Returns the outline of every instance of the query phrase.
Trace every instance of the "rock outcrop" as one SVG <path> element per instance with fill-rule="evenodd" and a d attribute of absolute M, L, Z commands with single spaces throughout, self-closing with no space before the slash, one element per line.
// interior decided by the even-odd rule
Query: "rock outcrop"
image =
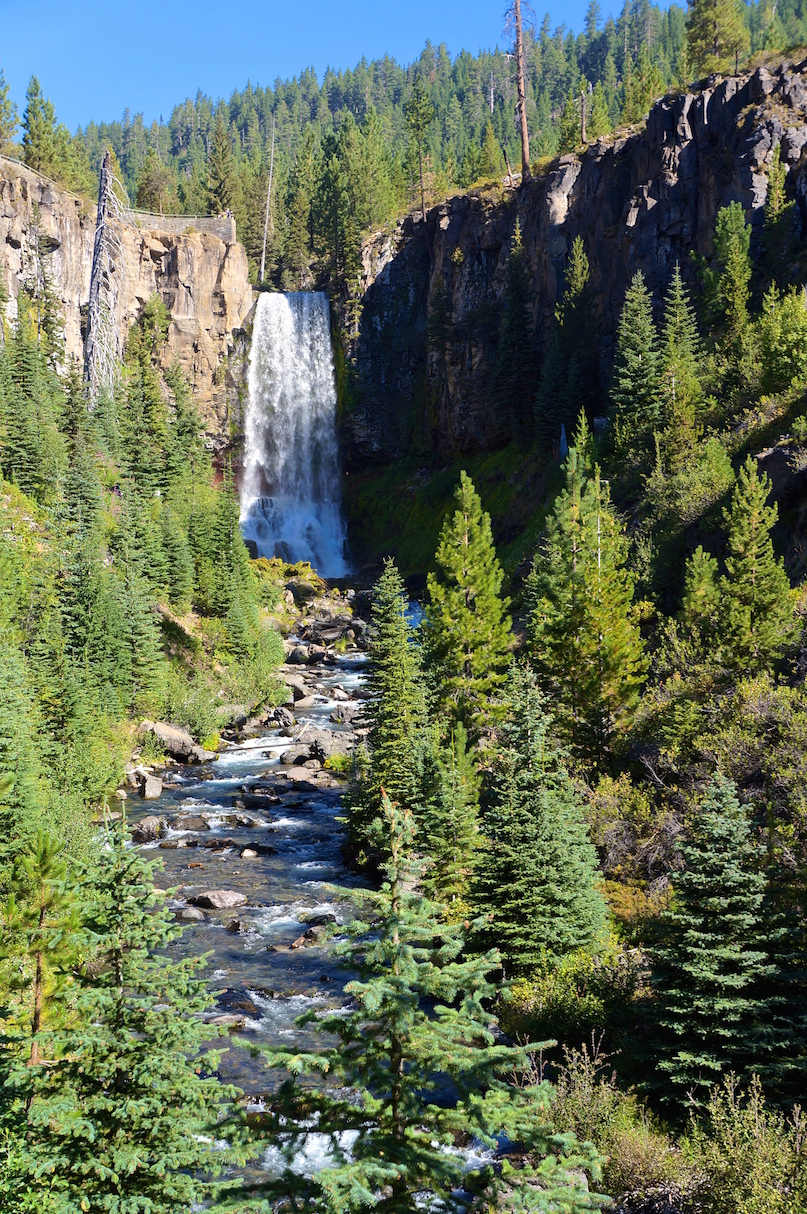
<path fill-rule="evenodd" d="M 210 431 L 227 434 L 234 379 L 227 376 L 226 359 L 237 350 L 241 327 L 253 303 L 246 253 L 235 237 L 234 223 L 152 218 L 153 227 L 144 228 L 144 217 L 138 216 L 139 227 L 121 227 L 122 264 L 122 301 L 118 320 L 122 338 L 139 317 L 152 294 L 160 295 L 170 314 L 168 342 L 162 356 L 163 366 L 178 360 L 195 390 L 197 405 Z M 53 182 L 15 161 L 0 158 L 0 236 L 2 281 L 8 296 L 6 317 L 14 319 L 19 288 L 42 268 L 46 269 L 64 316 L 65 357 L 81 361 L 96 220 L 96 205 L 57 187 Z"/>
<path fill-rule="evenodd" d="M 585 242 L 597 304 L 604 373 L 609 365 L 614 333 L 627 285 L 639 269 L 659 297 L 677 261 L 692 280 L 691 250 L 708 253 L 717 209 L 737 199 L 758 235 L 761 231 L 768 181 L 766 170 L 778 144 L 788 170 L 787 189 L 796 202 L 803 233 L 807 232 L 807 85 L 807 61 L 724 79 L 710 79 L 702 89 L 659 101 L 650 112 L 645 129 L 598 141 L 579 155 L 561 155 L 535 183 L 518 190 L 502 188 L 452 198 L 429 211 L 425 226 L 417 214 L 367 240 L 363 253 L 364 279 L 360 332 L 347 349 L 352 369 L 343 400 L 343 439 L 349 465 L 386 461 L 417 449 L 454 454 L 484 449 L 495 442 L 489 386 L 495 360 L 507 256 L 517 215 L 530 270 L 530 293 L 537 345 L 545 341 L 563 285 L 563 275 L 572 240 L 580 234 Z"/>

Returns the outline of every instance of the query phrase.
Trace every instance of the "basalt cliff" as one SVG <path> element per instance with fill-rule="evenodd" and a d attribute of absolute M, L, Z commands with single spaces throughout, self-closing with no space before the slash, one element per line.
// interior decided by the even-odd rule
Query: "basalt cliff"
<path fill-rule="evenodd" d="M 231 424 L 230 412 L 239 395 L 233 373 L 227 374 L 227 359 L 236 351 L 239 330 L 253 302 L 245 250 L 236 240 L 235 225 L 232 219 L 195 219 L 135 215 L 132 222 L 120 225 L 120 255 L 113 269 L 120 277 L 120 301 L 116 318 L 122 337 L 139 317 L 152 294 L 160 295 L 171 317 L 167 344 L 161 355 L 164 366 L 178 359 L 195 390 L 197 405 L 211 434 L 227 435 Z M 0 157 L 0 275 L 5 290 L 7 319 L 14 319 L 20 287 L 46 275 L 64 320 L 65 358 L 81 362 L 96 224 L 96 206 L 57 187 L 52 181 L 16 162 Z"/>
<path fill-rule="evenodd" d="M 630 278 L 640 269 L 658 298 L 678 261 L 687 277 L 695 277 L 690 252 L 708 253 L 717 209 L 735 200 L 741 201 L 759 244 L 768 186 L 767 168 L 777 145 L 788 168 L 787 191 L 797 202 L 796 221 L 807 234 L 807 61 L 710 81 L 702 88 L 660 100 L 651 110 L 645 128 L 598 141 L 579 154 L 562 155 L 534 182 L 522 188 L 489 190 L 451 198 L 429 212 L 424 226 L 417 214 L 368 239 L 364 247 L 364 286 L 359 330 L 349 343 L 343 406 L 344 449 L 349 466 L 388 461 L 417 450 L 453 455 L 486 449 L 496 441 L 489 391 L 505 285 L 505 266 L 517 215 L 530 270 L 530 299 L 537 347 L 544 343 L 563 284 L 563 273 L 573 239 L 582 236 L 590 262 L 600 330 L 591 339 L 601 343 L 606 376 L 619 313 Z M 441 324 L 429 323 L 439 313 Z"/>

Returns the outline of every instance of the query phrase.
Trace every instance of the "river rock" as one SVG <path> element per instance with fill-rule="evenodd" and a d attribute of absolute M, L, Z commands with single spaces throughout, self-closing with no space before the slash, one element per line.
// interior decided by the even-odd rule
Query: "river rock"
<path fill-rule="evenodd" d="M 303 915 L 300 920 L 309 928 L 332 925 L 337 923 L 336 916 L 330 912 L 321 914 Z"/>
<path fill-rule="evenodd" d="M 181 921 L 198 922 L 206 922 L 206 917 L 201 909 L 192 906 L 188 906 L 182 908 L 176 912 L 176 918 Z"/>
<path fill-rule="evenodd" d="M 206 819 L 200 816 L 184 816 L 175 819 L 173 825 L 176 830 L 200 831 L 208 831 L 210 827 Z"/>
<path fill-rule="evenodd" d="M 166 823 L 165 819 L 153 815 L 149 815 L 136 824 L 132 831 L 132 838 L 133 842 L 140 844 L 154 841 L 163 836 L 166 829 Z"/>
<path fill-rule="evenodd" d="M 299 710 L 308 710 L 316 706 L 316 699 L 312 696 L 307 696 L 295 701 L 295 708 Z"/>
<path fill-rule="evenodd" d="M 153 722 L 145 719 L 141 724 L 141 731 L 152 734 L 158 741 L 165 751 L 174 757 L 185 762 L 204 762 L 211 761 L 217 758 L 216 752 L 206 751 L 196 743 L 189 733 L 177 726 L 164 722 Z"/>
<path fill-rule="evenodd" d="M 206 1022 L 213 1025 L 226 1028 L 232 1031 L 239 1031 L 245 1029 L 245 1017 L 225 1012 L 209 1018 Z"/>
<path fill-rule="evenodd" d="M 291 765 L 304 762 L 310 758 L 310 747 L 306 744 L 291 747 L 280 754 L 280 763 L 283 765 Z"/>
<path fill-rule="evenodd" d="M 361 710 L 361 706 L 354 703 L 339 703 L 330 716 L 330 720 L 335 723 L 351 723 Z"/>
<path fill-rule="evenodd" d="M 322 762 L 318 759 L 308 759 L 302 764 L 307 770 L 316 771 L 320 771 L 322 768 Z"/>
<path fill-rule="evenodd" d="M 287 656 L 286 661 L 291 664 L 304 665 L 308 662 L 309 656 L 309 651 L 304 645 L 298 645 L 291 650 Z"/>
<path fill-rule="evenodd" d="M 224 889 L 217 889 L 204 891 L 188 899 L 191 905 L 211 909 L 230 909 L 245 905 L 248 899 L 242 892 Z"/>
<path fill-rule="evenodd" d="M 317 588 L 303 579 L 297 578 L 289 580 L 286 584 L 286 589 L 292 592 L 295 603 L 299 605 L 308 603 L 317 597 Z"/>
<path fill-rule="evenodd" d="M 239 846 L 236 840 L 230 837 L 214 836 L 202 841 L 202 846 L 207 849 L 212 850 L 220 850 L 235 849 Z"/>
<path fill-rule="evenodd" d="M 149 774 L 143 782 L 141 789 L 141 796 L 147 800 L 157 800 L 162 794 L 163 786 L 161 778 Z"/>
<path fill-rule="evenodd" d="M 225 930 L 234 934 L 239 934 L 242 930 L 243 926 L 242 921 L 238 918 L 232 918 L 227 924 Z"/>
<path fill-rule="evenodd" d="M 258 852 L 253 848 L 244 848 L 240 853 L 240 858 L 245 859 L 252 859 L 258 857 Z"/>

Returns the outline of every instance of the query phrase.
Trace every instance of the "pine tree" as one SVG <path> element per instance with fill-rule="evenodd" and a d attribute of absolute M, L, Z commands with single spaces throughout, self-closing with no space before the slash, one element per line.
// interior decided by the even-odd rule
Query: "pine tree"
<path fill-rule="evenodd" d="M 387 835 L 385 877 L 379 892 L 362 891 L 361 901 L 371 918 L 349 925 L 344 953 L 359 976 L 344 987 L 352 1005 L 333 1014 L 312 1012 L 298 1020 L 336 1039 L 314 1053 L 266 1049 L 264 1058 L 270 1067 L 285 1067 L 290 1075 L 261 1121 L 264 1140 L 280 1150 L 287 1167 L 282 1176 L 260 1187 L 266 1202 L 282 1200 L 315 1212 L 403 1214 L 435 1199 L 448 1200 L 463 1176 L 463 1158 L 450 1149 L 456 1136 L 469 1134 L 491 1146 L 502 1131 L 523 1146 L 526 1166 L 515 1170 L 505 1162 L 499 1178 L 489 1170 L 486 1197 L 494 1206 L 575 1212 L 599 1208 L 600 1199 L 569 1173 L 570 1167 L 591 1168 L 594 1151 L 554 1137 L 545 1124 L 550 1085 L 518 1089 L 507 1080 L 523 1063 L 524 1051 L 496 1042 L 489 1004 L 496 990 L 489 976 L 499 963 L 495 953 L 466 955 L 460 927 L 446 924 L 441 909 L 416 892 L 419 872 L 410 859 L 414 831 L 413 816 L 383 797 L 383 823 Z M 314 1135 L 327 1140 L 329 1167 L 311 1176 L 302 1176 L 291 1164 Z M 328 1074 L 328 1084 L 302 1085 L 297 1076 Z M 451 1103 L 443 1095 L 446 1082 L 451 1085 Z"/>
<path fill-rule="evenodd" d="M 349 828 L 352 844 L 356 852 L 372 853 L 377 844 L 375 834 L 383 789 L 402 806 L 410 809 L 421 803 L 422 761 L 428 749 L 428 729 L 425 688 L 421 666 L 421 656 L 414 629 L 408 617 L 409 601 L 403 582 L 393 560 L 385 561 L 384 571 L 373 589 L 372 628 L 369 647 L 370 664 L 367 685 L 371 695 L 363 714 L 369 727 L 370 770 L 365 775 L 358 800 L 350 807 Z"/>
<path fill-rule="evenodd" d="M 38 726 L 33 701 L 33 690 L 26 665 L 18 648 L 0 632 L 0 660 L 4 677 L 0 680 L 0 777 L 3 781 L 0 791 L 0 885 L 7 885 L 12 861 L 29 844 L 42 820 L 41 760 L 36 743 Z"/>
<path fill-rule="evenodd" d="M 404 108 L 406 122 L 416 146 L 418 159 L 419 182 L 421 202 L 421 216 L 425 224 L 426 218 L 424 169 L 424 150 L 425 138 L 435 115 L 435 111 L 427 91 L 419 74 Z"/>
<path fill-rule="evenodd" d="M 475 741 L 499 713 L 495 697 L 505 681 L 510 645 L 509 600 L 501 597 L 503 572 L 495 553 L 489 515 L 483 512 L 481 501 L 467 473 L 462 470 L 455 496 L 455 511 L 444 520 L 435 559 L 439 571 L 427 576 L 428 602 L 425 615 L 429 651 L 438 671 L 440 701 L 455 721 L 461 721 Z"/>
<path fill-rule="evenodd" d="M 180 931 L 154 887 L 154 863 L 145 863 L 136 849 L 127 848 L 124 832 L 118 828 L 99 852 L 84 882 L 83 964 L 73 972 L 77 990 L 66 1026 L 40 1034 L 42 1055 L 49 1063 L 19 1070 L 16 1081 L 28 1105 L 28 1167 L 31 1178 L 58 1197 L 62 1208 L 78 1210 L 84 1201 L 91 1208 L 111 1210 L 141 1209 L 158 1214 L 173 1214 L 215 1193 L 218 1185 L 208 1180 L 234 1159 L 234 1152 L 217 1150 L 217 1121 L 235 1090 L 221 1086 L 215 1074 L 218 1058 L 215 1051 L 203 1052 L 203 1045 L 221 1032 L 199 1016 L 212 1002 L 200 973 L 204 958 L 169 959 L 163 951 Z"/>
<path fill-rule="evenodd" d="M 137 180 L 136 191 L 137 206 L 143 210 L 161 215 L 175 211 L 178 206 L 175 177 L 171 167 L 162 161 L 156 149 L 150 147 L 147 151 L 145 159 Z"/>
<path fill-rule="evenodd" d="M 718 582 L 718 561 L 699 545 L 687 562 L 686 568 L 682 606 L 682 618 L 690 630 L 697 633 L 708 643 L 713 644 L 713 632 L 717 619 L 720 606 L 720 590 Z"/>
<path fill-rule="evenodd" d="M 625 451 L 633 449 L 640 452 L 649 448 L 653 432 L 660 422 L 662 393 L 661 374 L 657 336 L 652 315 L 652 302 L 641 271 L 637 271 L 627 291 L 618 326 L 613 376 L 611 388 L 611 401 L 616 443 L 618 448 Z"/>
<path fill-rule="evenodd" d="M 499 178 L 504 170 L 503 159 L 499 145 L 495 135 L 492 122 L 488 120 L 483 141 L 480 168 L 480 176 L 487 178 Z"/>
<path fill-rule="evenodd" d="M 505 440 L 528 440 L 532 430 L 532 400 L 534 393 L 535 364 L 531 316 L 529 304 L 529 272 L 522 240 L 520 223 L 517 216 L 506 268 L 507 277 L 505 303 L 499 334 L 499 350 L 493 377 L 493 397 L 498 417 L 498 430 Z"/>
<path fill-rule="evenodd" d="M 771 486 L 766 473 L 760 476 L 756 461 L 750 455 L 740 470 L 730 506 L 724 515 L 724 524 L 728 530 L 728 550 L 726 558 L 726 575 L 721 579 L 722 627 L 729 663 L 734 669 L 759 671 L 773 666 L 796 636 L 796 625 L 789 581 L 782 560 L 775 557 L 770 533 L 778 514 L 777 505 L 766 505 Z"/>
<path fill-rule="evenodd" d="M 701 362 L 701 349 L 695 317 L 677 262 L 666 298 L 661 340 L 663 412 L 665 426 L 664 447 L 673 470 L 677 470 L 690 456 L 700 434 L 699 415 L 703 394 L 700 378 Z"/>
<path fill-rule="evenodd" d="M 453 920 L 464 917 L 468 910 L 467 899 L 476 855 L 480 842 L 478 816 L 480 780 L 473 754 L 468 745 L 467 733 L 460 722 L 450 728 L 446 741 L 435 749 L 433 789 L 423 811 L 423 831 L 430 862 L 424 876 L 424 890 L 430 898 L 445 904 Z"/>
<path fill-rule="evenodd" d="M 590 103 L 590 111 L 587 123 L 587 132 L 590 139 L 595 140 L 609 133 L 613 126 L 609 113 L 607 97 L 602 82 L 598 81 L 594 88 Z"/>
<path fill-rule="evenodd" d="M 647 666 L 640 633 L 631 616 L 634 581 L 627 567 L 627 549 L 624 531 L 611 505 L 607 486 L 602 483 L 598 466 L 588 477 L 580 454 L 573 446 L 566 461 L 566 485 L 557 498 L 526 585 L 530 654 L 544 691 L 555 709 L 558 725 L 575 756 L 597 764 L 604 762 L 635 709 Z"/>
<path fill-rule="evenodd" d="M 14 138 L 19 125 L 17 107 L 9 95 L 9 87 L 5 79 L 4 72 L 0 66 L 0 155 L 10 155 L 14 146 Z"/>
<path fill-rule="evenodd" d="M 26 94 L 26 107 L 22 119 L 23 135 L 23 158 L 28 166 L 37 171 L 49 176 L 54 174 L 56 166 L 56 123 L 54 107 L 50 101 L 45 99 L 37 76 L 32 76 Z"/>
<path fill-rule="evenodd" d="M 581 145 L 581 126 L 580 99 L 578 93 L 572 88 L 569 92 L 563 107 L 560 120 L 559 152 L 564 153 L 572 153 Z"/>
<path fill-rule="evenodd" d="M 707 304 L 715 320 L 722 318 L 724 329 L 724 342 L 729 358 L 738 363 L 742 360 L 744 343 L 749 329 L 748 309 L 752 268 L 750 254 L 750 226 L 746 222 L 742 203 L 735 202 L 719 210 L 716 220 L 713 241 L 712 266 L 703 272 L 704 286 Z"/>
<path fill-rule="evenodd" d="M 769 1009 L 756 994 L 757 985 L 773 971 L 767 957 L 762 911 L 766 878 L 758 869 L 746 814 L 738 801 L 734 784 L 720 774 L 713 779 L 693 821 L 690 839 L 680 847 L 684 868 L 675 876 L 673 902 L 662 914 L 663 941 L 654 951 L 654 980 L 660 1005 L 659 1082 L 661 1099 L 681 1108 L 704 1104 L 712 1086 L 729 1072 L 748 1073 L 756 1062 L 754 1040 Z"/>
<path fill-rule="evenodd" d="M 208 189 L 209 209 L 211 214 L 217 214 L 235 207 L 237 190 L 236 171 L 232 148 L 232 139 L 223 109 L 218 107 L 211 137 L 208 164 Z"/>
<path fill-rule="evenodd" d="M 15 870 L 13 888 L 3 912 L 4 953 L 15 960 L 14 992 L 17 1001 L 22 997 L 22 1016 L 16 1015 L 16 1047 L 30 1066 L 38 1066 L 42 1060 L 41 1037 L 48 1023 L 46 1001 L 57 1003 L 60 997 L 59 986 L 64 986 L 72 935 L 76 929 L 75 905 L 66 881 L 67 868 L 59 840 L 40 829 L 26 851 L 20 855 Z"/>
<path fill-rule="evenodd" d="M 718 71 L 736 69 L 738 56 L 749 47 L 749 34 L 744 12 L 739 0 L 688 0 L 687 36 L 689 55 L 697 70 L 704 75 Z"/>
<path fill-rule="evenodd" d="M 556 327 L 546 349 L 535 404 L 535 428 L 538 439 L 550 450 L 558 443 L 562 425 L 570 434 L 581 409 L 591 409 L 597 396 L 598 375 L 596 341 L 592 339 L 596 329 L 590 282 L 590 267 L 582 238 L 577 236 L 572 244 L 565 273 L 564 294 L 555 311 Z"/>
<path fill-rule="evenodd" d="M 529 973 L 547 959 L 556 959 L 579 949 L 594 950 L 600 941 L 606 920 L 605 902 L 599 888 L 596 853 L 587 836 L 582 807 L 563 763 L 563 755 L 550 742 L 551 719 L 534 675 L 526 666 L 514 665 L 508 687 L 509 715 L 502 728 L 483 816 L 484 841 L 472 896 L 473 904 L 484 919 L 483 938 L 500 949 L 508 972 Z"/>

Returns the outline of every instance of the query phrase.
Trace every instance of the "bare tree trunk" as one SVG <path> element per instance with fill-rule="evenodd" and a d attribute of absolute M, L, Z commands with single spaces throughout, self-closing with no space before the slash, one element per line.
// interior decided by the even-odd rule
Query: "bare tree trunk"
<path fill-rule="evenodd" d="M 517 81 L 518 101 L 522 154 L 522 184 L 529 183 L 532 179 L 529 160 L 529 138 L 526 111 L 525 94 L 523 37 L 521 13 L 521 0 L 514 0 L 514 9 L 516 36 Z"/>
<path fill-rule="evenodd" d="M 96 346 L 99 337 L 101 298 L 100 298 L 105 230 L 108 217 L 109 195 L 111 184 L 111 158 L 108 150 L 103 161 L 100 177 L 96 227 L 88 306 L 85 352 L 84 377 L 92 392 L 96 386 L 97 355 Z"/>
<path fill-rule="evenodd" d="M 581 143 L 585 146 L 587 141 L 586 136 L 586 94 L 584 88 L 581 92 Z"/>
<path fill-rule="evenodd" d="M 423 164 L 422 140 L 418 140 L 419 167 L 421 201 L 422 219 L 425 225 L 426 221 L 425 192 Z"/>
<path fill-rule="evenodd" d="M 273 113 L 272 142 L 271 146 L 270 169 L 265 216 L 265 219 L 260 276 L 260 282 L 264 282 L 265 272 L 265 262 L 268 228 L 270 212 L 270 203 L 272 187 L 275 137 L 275 116 Z"/>

